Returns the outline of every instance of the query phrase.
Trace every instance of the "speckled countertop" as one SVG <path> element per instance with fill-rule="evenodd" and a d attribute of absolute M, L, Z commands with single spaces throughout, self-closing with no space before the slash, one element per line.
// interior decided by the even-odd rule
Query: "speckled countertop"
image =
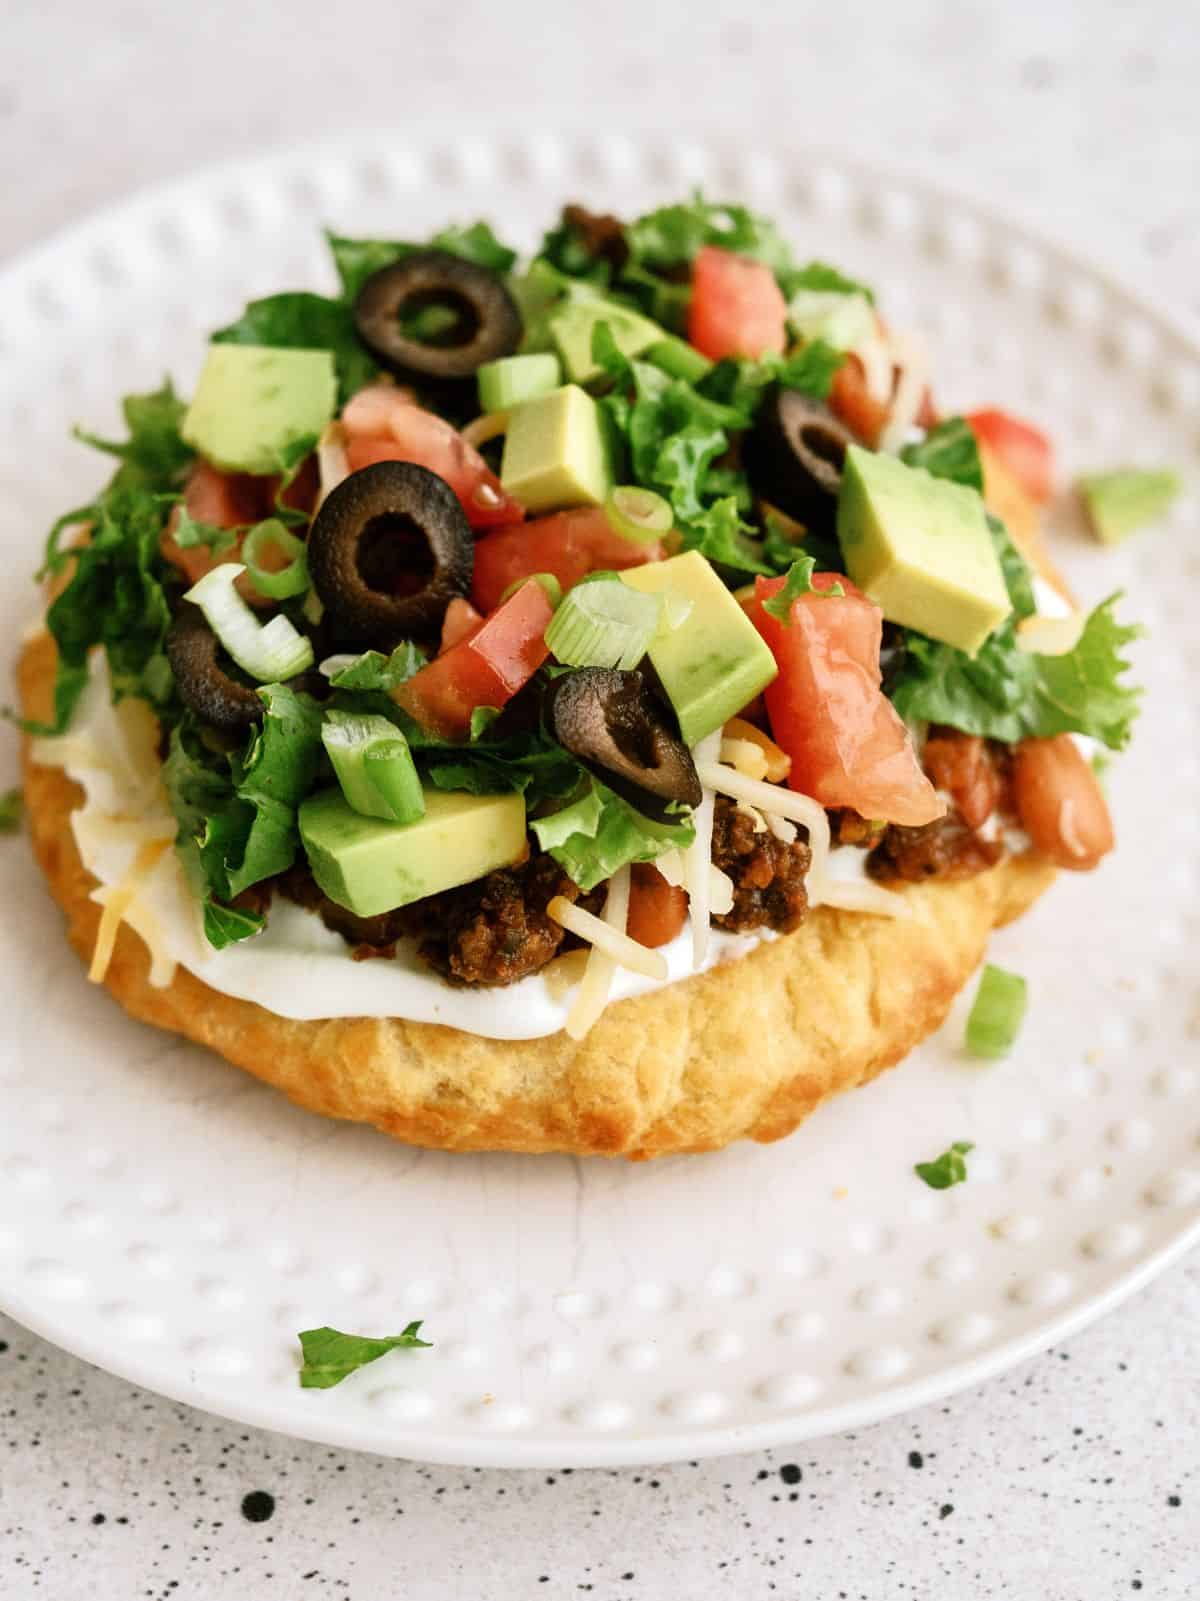
<path fill-rule="evenodd" d="M 1194 1256 L 1094 1329 L 983 1388 L 870 1429 L 780 1452 L 651 1470 L 533 1474 L 424 1468 L 251 1433 L 148 1395 L 60 1353 L 0 1316 L 0 1597 L 292 1598 L 320 1592 L 363 1598 L 647 1597 L 984 1598 L 1097 1601 L 1139 1593 L 1163 1601 L 1200 1595 L 1200 1264 Z M 485 127 L 534 105 L 544 126 L 594 126 L 598 117 L 640 128 L 695 118 L 699 85 L 709 126 L 772 132 L 906 165 L 1012 210 L 1156 293 L 1200 327 L 1200 23 L 1187 3 L 970 3 L 713 5 L 613 0 L 588 12 L 536 4 L 434 6 L 361 0 L 353 12 L 300 0 L 275 9 L 214 0 L 203 7 L 6 0 L 0 56 L 0 258 L 135 186 L 296 134 L 428 119 Z"/>

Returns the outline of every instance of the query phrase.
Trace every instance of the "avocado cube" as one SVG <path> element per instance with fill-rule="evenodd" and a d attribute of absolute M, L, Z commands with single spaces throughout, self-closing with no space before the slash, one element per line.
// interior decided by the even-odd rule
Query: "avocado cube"
<path fill-rule="evenodd" d="M 1118 543 L 1131 533 L 1164 515 L 1183 488 L 1178 474 L 1169 469 L 1155 470 L 1130 468 L 1086 475 L 1079 480 L 1079 487 L 1091 527 L 1099 541 L 1108 544 Z"/>
<path fill-rule="evenodd" d="M 611 301 L 586 299 L 570 301 L 550 318 L 549 328 L 560 354 L 569 380 L 585 384 L 603 371 L 592 355 L 594 329 L 601 323 L 607 324 L 619 351 L 628 358 L 635 357 L 664 339 L 664 328 L 630 309 Z"/>
<path fill-rule="evenodd" d="M 939 478 L 890 456 L 852 446 L 847 450 L 838 507 L 837 532 L 850 578 L 880 606 L 885 617 L 973 655 L 1011 610 L 1004 576 L 993 543 L 982 498 L 975 489 Z"/>
<path fill-rule="evenodd" d="M 576 385 L 570 384 L 520 404 L 511 414 L 504 446 L 501 468 L 501 486 L 530 512 L 537 513 L 578 506 L 602 504 L 612 483 L 609 456 L 599 409 L 592 397 Z"/>
<path fill-rule="evenodd" d="M 202 457 L 223 470 L 265 475 L 279 472 L 289 449 L 302 439 L 315 441 L 335 412 L 337 388 L 333 357 L 330 351 L 273 348 L 223 343 L 211 345 L 192 400 L 181 427 L 182 436 Z"/>
<path fill-rule="evenodd" d="M 674 592 L 691 602 L 691 611 L 677 628 L 658 634 L 649 649 L 648 655 L 678 716 L 682 737 L 689 747 L 721 727 L 776 677 L 777 667 L 771 651 L 709 562 L 699 552 L 691 551 L 672 558 L 621 572 L 620 579 L 634 590 L 654 594 Z"/>
<path fill-rule="evenodd" d="M 299 832 L 316 882 L 326 895 L 359 916 L 371 917 L 476 879 L 519 860 L 526 850 L 525 801 L 520 794 L 475 795 L 425 788 L 423 816 L 405 825 L 362 815 L 349 805 L 338 787 L 321 791 L 304 800 L 299 811 Z"/>

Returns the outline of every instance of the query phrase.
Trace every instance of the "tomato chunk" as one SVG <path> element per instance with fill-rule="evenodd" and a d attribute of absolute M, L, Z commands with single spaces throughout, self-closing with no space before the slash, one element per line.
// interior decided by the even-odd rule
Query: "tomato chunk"
<path fill-rule="evenodd" d="M 444 652 L 392 692 L 392 698 L 428 730 L 446 738 L 464 738 L 469 734 L 472 711 L 481 706 L 501 708 L 525 685 L 549 655 L 543 636 L 554 611 L 541 585 L 531 581 L 523 585 L 471 634 Z"/>
<path fill-rule="evenodd" d="M 828 402 L 831 410 L 858 438 L 871 447 L 875 446 L 887 422 L 890 409 L 889 403 L 876 398 L 868 386 L 864 367 L 858 356 L 851 354 L 834 373 Z"/>
<path fill-rule="evenodd" d="M 687 329 L 689 342 L 712 361 L 735 356 L 757 359 L 768 353 L 782 354 L 786 346 L 786 302 L 772 271 L 766 265 L 714 246 L 704 246 L 698 253 L 692 266 L 692 290 Z"/>
<path fill-rule="evenodd" d="M 455 596 L 449 603 L 444 616 L 438 655 L 443 655 L 458 644 L 471 637 L 483 626 L 484 619 L 472 604 L 464 598 Z"/>
<path fill-rule="evenodd" d="M 564 592 L 592 571 L 631 568 L 662 557 L 661 544 L 641 545 L 614 532 L 602 508 L 583 508 L 554 514 L 489 533 L 476 544 L 472 593 L 476 606 L 485 612 L 495 607 L 504 591 L 514 582 L 540 571 L 556 576 Z"/>
<path fill-rule="evenodd" d="M 787 625 L 766 611 L 762 603 L 780 590 L 786 580 L 758 578 L 749 614 L 775 656 L 780 675 L 763 691 L 774 738 L 792 760 L 788 786 L 828 807 L 850 807 L 866 818 L 916 826 L 943 816 L 945 807 L 919 764 L 905 725 L 881 690 L 879 656 L 883 612 L 845 577 L 827 573 L 813 575 L 814 592 L 795 599 Z M 827 594 L 838 583 L 846 592 L 840 597 Z"/>
<path fill-rule="evenodd" d="M 966 419 L 980 443 L 994 453 L 1031 498 L 1040 503 L 1049 500 L 1053 494 L 1054 466 L 1053 448 L 1047 437 L 1032 425 L 998 409 L 985 409 L 967 415 Z"/>
<path fill-rule="evenodd" d="M 523 507 L 505 491 L 478 451 L 446 420 L 414 404 L 404 391 L 385 385 L 373 385 L 353 396 L 344 409 L 342 421 L 346 434 L 346 456 L 352 472 L 381 461 L 406 460 L 425 467 L 443 479 L 456 494 L 472 528 L 486 528 L 511 523 L 524 517 Z"/>

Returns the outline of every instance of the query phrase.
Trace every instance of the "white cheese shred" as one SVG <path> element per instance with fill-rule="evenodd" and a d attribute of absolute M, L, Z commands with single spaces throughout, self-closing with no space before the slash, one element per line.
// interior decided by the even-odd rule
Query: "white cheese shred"
<path fill-rule="evenodd" d="M 618 869 L 609 882 L 603 916 L 598 918 L 561 897 L 555 897 L 547 907 L 548 915 L 592 945 L 579 991 L 565 1021 L 565 1030 L 572 1039 L 583 1039 L 601 1015 L 607 1002 L 616 968 L 621 965 L 652 979 L 665 980 L 669 973 L 665 957 L 631 939 L 626 933 L 630 894 L 631 875 L 629 866 Z"/>
<path fill-rule="evenodd" d="M 850 881 L 828 878 L 822 888 L 821 904 L 847 911 L 859 913 L 871 913 L 898 919 L 906 919 L 912 915 L 910 906 L 902 897 L 868 880 Z"/>
<path fill-rule="evenodd" d="M 469 445 L 476 448 L 506 433 L 508 428 L 510 414 L 507 410 L 494 413 L 480 415 L 460 430 L 462 439 Z"/>
<path fill-rule="evenodd" d="M 91 898 L 103 907 L 88 975 L 89 981 L 98 985 L 104 981 L 112 957 L 119 928 L 133 907 L 147 878 L 172 842 L 170 837 L 146 840 L 139 848 L 128 872 L 119 884 L 94 891 Z"/>
<path fill-rule="evenodd" d="M 881 434 L 878 447 L 881 452 L 896 453 L 906 443 L 920 411 L 929 376 L 929 365 L 927 353 L 920 341 L 910 334 L 896 334 L 889 338 L 891 358 L 899 373 L 887 423 Z"/>
<path fill-rule="evenodd" d="M 819 904 L 828 876 L 827 870 L 830 847 L 830 828 L 824 808 L 813 799 L 782 787 L 751 779 L 731 768 L 702 757 L 698 751 L 697 772 L 702 785 L 756 808 L 769 820 L 773 814 L 808 829 L 811 860 L 808 878 L 810 904 Z"/>
<path fill-rule="evenodd" d="M 318 441 L 317 456 L 319 487 L 316 509 L 320 508 L 330 493 L 350 476 L 350 468 L 346 452 L 346 430 L 339 421 L 331 421 L 324 429 Z"/>
<path fill-rule="evenodd" d="M 705 780 L 701 766 L 716 768 L 722 744 L 722 733 L 720 728 L 696 743 L 692 753 L 703 790 L 701 803 L 693 812 L 694 841 L 686 850 L 684 861 L 685 887 L 688 891 L 694 968 L 699 971 L 706 960 L 710 939 L 712 840 L 715 809 L 713 786 Z"/>

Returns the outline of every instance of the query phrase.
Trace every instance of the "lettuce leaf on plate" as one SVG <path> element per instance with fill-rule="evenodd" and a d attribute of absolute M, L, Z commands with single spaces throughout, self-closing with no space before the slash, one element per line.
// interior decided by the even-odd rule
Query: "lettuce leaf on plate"
<path fill-rule="evenodd" d="M 657 824 L 644 817 L 594 778 L 585 792 L 568 806 L 549 816 L 531 821 L 531 826 L 542 849 L 547 851 L 582 890 L 589 891 L 612 876 L 619 868 L 633 862 L 650 861 L 668 849 L 690 845 L 695 837 L 689 814 L 682 812 L 679 824 Z"/>

